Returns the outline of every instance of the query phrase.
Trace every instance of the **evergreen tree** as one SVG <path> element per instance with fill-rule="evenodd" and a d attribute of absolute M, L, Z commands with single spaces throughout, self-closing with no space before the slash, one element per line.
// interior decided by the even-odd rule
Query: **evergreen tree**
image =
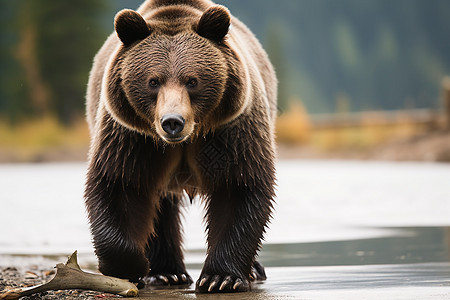
<path fill-rule="evenodd" d="M 49 104 L 52 110 L 64 123 L 68 123 L 83 112 L 85 100 L 85 92 L 89 70 L 92 64 L 92 59 L 105 37 L 105 30 L 100 26 L 103 12 L 108 11 L 104 1 L 79 0 L 75 1 L 69 0 L 54 1 L 50 0 L 26 0 L 35 15 L 35 20 L 38 30 L 36 55 L 40 65 L 41 74 L 50 90 Z"/>
<path fill-rule="evenodd" d="M 0 1 L 0 117 L 9 121 L 14 124 L 20 119 L 21 115 L 31 112 L 28 97 L 27 83 L 24 79 L 24 75 L 17 58 L 17 47 L 19 40 L 20 21 L 17 17 L 21 4 L 17 1 Z"/>
<path fill-rule="evenodd" d="M 267 51 L 270 59 L 275 69 L 277 75 L 278 81 L 278 108 L 281 112 L 288 108 L 290 95 L 289 94 L 289 90 L 287 84 L 289 80 L 288 59 L 284 51 L 284 46 L 285 44 L 281 32 L 282 26 L 277 23 L 272 23 L 269 27 L 266 40 L 264 44 Z"/>
<path fill-rule="evenodd" d="M 336 95 L 347 94 L 352 110 L 372 108 L 385 109 L 403 109 L 406 98 L 417 107 L 436 107 L 439 100 L 441 78 L 450 73 L 450 1 L 446 0 L 339 0 L 277 0 L 221 0 L 217 2 L 225 5 L 250 28 L 263 43 L 276 68 L 280 84 L 280 103 L 283 108 L 291 95 L 299 96 L 311 112 L 330 112 L 334 110 Z M 0 118 L 6 118 L 13 122 L 26 117 L 53 114 L 68 124 L 74 118 L 83 114 L 87 79 L 94 55 L 113 28 L 113 17 L 118 10 L 126 7 L 136 9 L 142 1 L 136 0 L 57 0 L 8 0 L 0 2 Z"/>
<path fill-rule="evenodd" d="M 0 8 L 1 19 L 0 34 L 1 51 L 0 60 L 0 107 L 2 117 L 14 120 L 26 117 L 41 116 L 47 114 L 53 114 L 68 125 L 74 118 L 83 114 L 88 73 L 92 63 L 92 58 L 106 37 L 106 31 L 103 14 L 110 12 L 105 0 L 98 0 L 94 1 L 84 0 L 73 1 L 69 0 L 52 1 L 48 0 L 19 0 L 15 1 L 0 1 Z"/>

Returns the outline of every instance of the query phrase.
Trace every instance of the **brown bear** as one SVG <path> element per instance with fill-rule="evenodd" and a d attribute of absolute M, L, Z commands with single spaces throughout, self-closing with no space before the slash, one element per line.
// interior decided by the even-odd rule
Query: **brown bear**
<path fill-rule="evenodd" d="M 123 9 L 115 16 L 115 33 L 109 37 L 95 58 L 89 81 L 87 97 L 87 115 L 91 133 L 91 144 L 85 198 L 95 251 L 99 261 L 99 270 L 104 274 L 155 285 L 191 284 L 192 280 L 186 271 L 183 259 L 180 219 L 180 205 L 196 197 L 204 202 L 207 233 L 207 256 L 199 279 L 196 284 L 196 292 L 229 292 L 249 290 L 251 279 L 265 279 L 264 269 L 255 259 L 273 208 L 275 170 L 274 120 L 276 116 L 276 96 L 277 82 L 273 68 L 260 44 L 248 28 L 230 14 L 227 9 L 208 0 L 148 0 L 136 11 Z"/>

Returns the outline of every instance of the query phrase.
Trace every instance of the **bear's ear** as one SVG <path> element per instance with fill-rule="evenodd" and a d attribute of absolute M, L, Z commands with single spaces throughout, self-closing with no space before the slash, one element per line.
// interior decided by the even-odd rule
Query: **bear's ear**
<path fill-rule="evenodd" d="M 141 15 L 135 11 L 128 9 L 124 9 L 117 13 L 114 24 L 116 33 L 124 45 L 128 46 L 139 40 L 143 40 L 144 39 L 151 34 L 151 30 Z"/>
<path fill-rule="evenodd" d="M 210 8 L 204 12 L 197 26 L 196 32 L 201 36 L 214 41 L 218 42 L 222 41 L 228 32 L 230 26 L 231 18 L 228 9 L 221 5 L 217 5 Z"/>

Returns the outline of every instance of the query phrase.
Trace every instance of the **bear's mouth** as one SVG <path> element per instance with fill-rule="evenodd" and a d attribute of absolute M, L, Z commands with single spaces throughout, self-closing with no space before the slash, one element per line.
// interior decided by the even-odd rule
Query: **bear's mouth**
<path fill-rule="evenodd" d="M 190 137 L 188 136 L 171 137 L 169 137 L 163 136 L 165 137 L 162 137 L 164 141 L 170 144 L 177 144 L 181 143 L 185 141 Z"/>

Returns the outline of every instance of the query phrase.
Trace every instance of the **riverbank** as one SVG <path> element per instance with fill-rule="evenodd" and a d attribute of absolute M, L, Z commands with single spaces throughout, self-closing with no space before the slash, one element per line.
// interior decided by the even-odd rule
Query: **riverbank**
<path fill-rule="evenodd" d="M 349 148 L 321 149 L 307 144 L 303 145 L 278 144 L 278 159 L 333 159 L 356 160 L 406 161 L 429 162 L 439 162 L 450 163 L 450 131 L 435 131 L 429 133 L 384 143 L 373 147 L 357 148 Z M 0 163 L 33 163 L 56 162 L 80 162 L 87 161 L 88 145 L 78 144 L 75 146 L 68 145 L 33 149 L 9 147 L 0 148 Z"/>
<path fill-rule="evenodd" d="M 356 149 L 352 148 L 320 149 L 306 145 L 303 146 L 282 144 L 278 146 L 278 155 L 280 159 L 333 159 L 356 160 L 404 161 L 429 162 L 437 162 L 450 163 L 450 131 L 436 131 L 428 133 L 384 143 L 373 147 L 361 148 Z"/>

